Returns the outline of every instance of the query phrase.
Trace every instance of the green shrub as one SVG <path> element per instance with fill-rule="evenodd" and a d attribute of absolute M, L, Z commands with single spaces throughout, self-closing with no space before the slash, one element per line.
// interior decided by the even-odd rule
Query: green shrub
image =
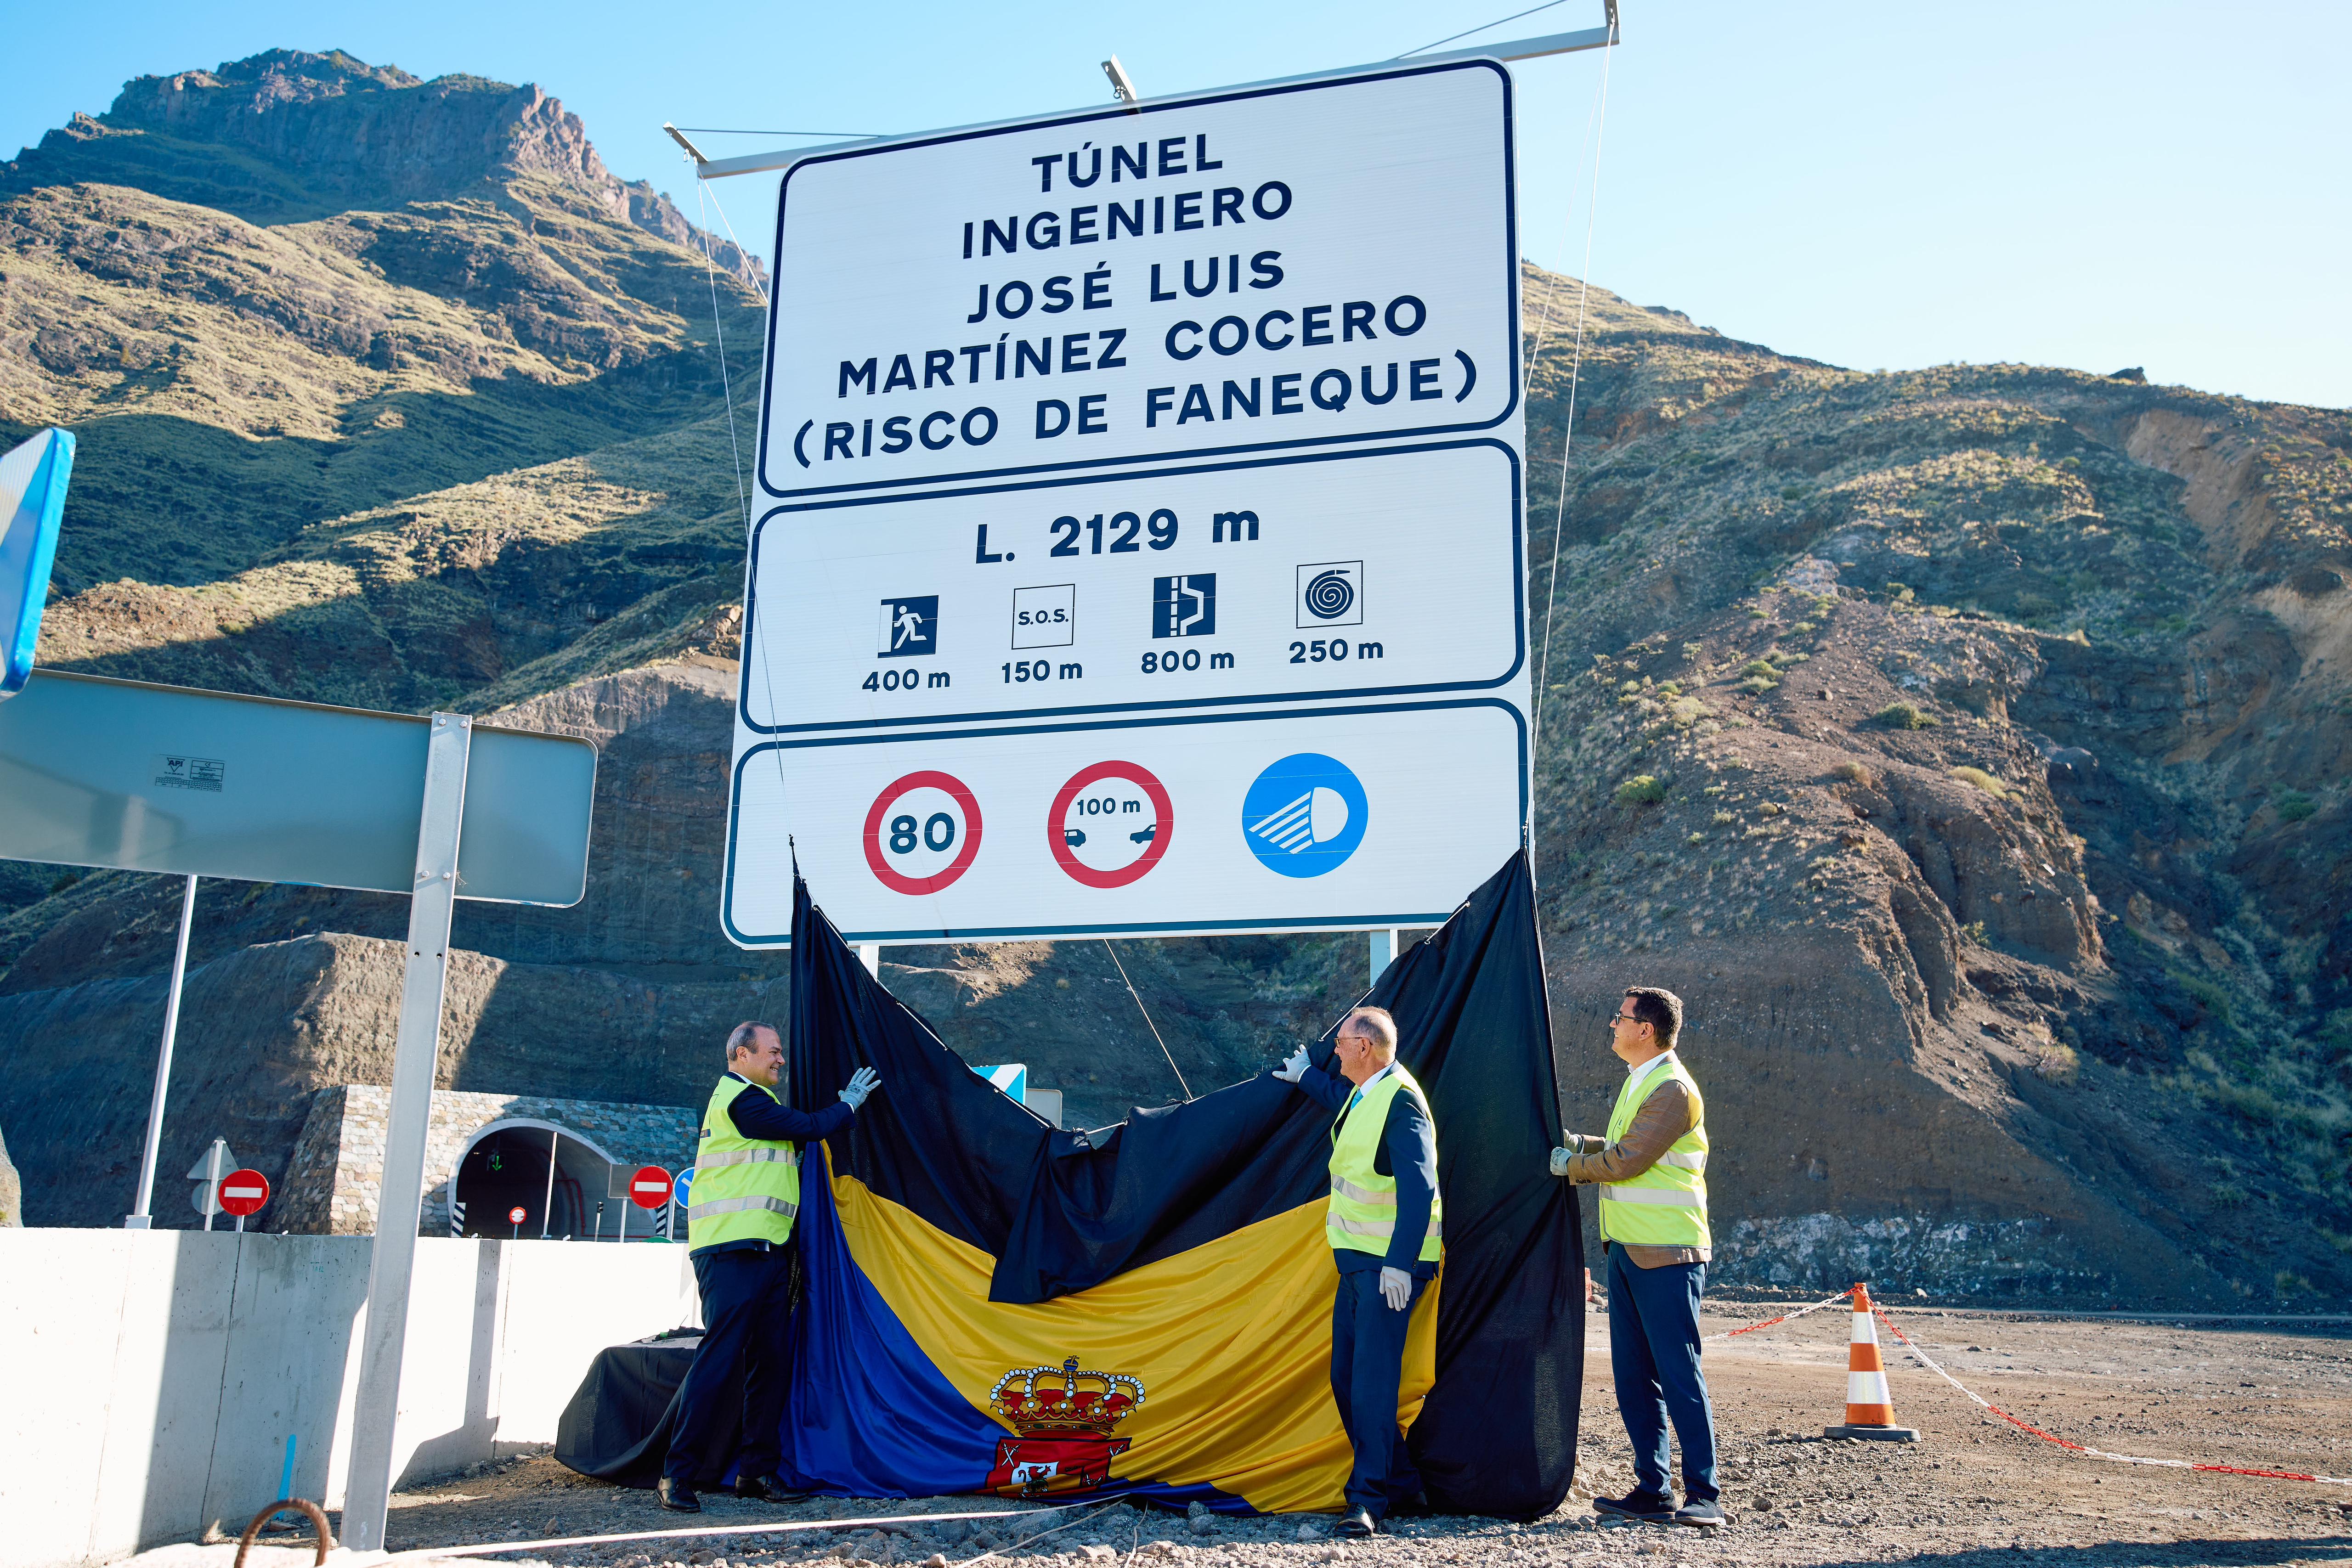
<path fill-rule="evenodd" d="M 1885 591 L 1898 602 L 1910 602 L 1915 597 L 1914 591 L 1902 582 L 1891 580 L 1885 584 Z"/>
<path fill-rule="evenodd" d="M 2248 1194 L 2243 1187 L 2234 1183 L 2216 1183 L 2208 1189 L 2209 1197 L 2216 1207 L 2233 1207 L 2242 1206 L 2247 1201 Z"/>
<path fill-rule="evenodd" d="M 1818 623 L 1810 620 L 1797 622 L 1790 629 L 1793 633 L 1801 634 L 1813 632 L 1819 629 Z"/>
<path fill-rule="evenodd" d="M 2291 824 L 2305 821 L 2316 812 L 2317 806 L 2311 797 L 2300 791 L 2290 790 L 2281 797 L 2275 806 L 2276 816 L 2282 824 Z"/>
<path fill-rule="evenodd" d="M 1940 720 L 1932 714 L 1922 710 L 1908 702 L 1897 702 L 1889 705 L 1874 716 L 1874 722 L 1889 728 L 1916 730 L 1939 727 Z"/>
<path fill-rule="evenodd" d="M 1654 776 L 1643 774 L 1626 779 L 1617 787 L 1613 796 L 1618 805 L 1628 807 L 1637 807 L 1660 803 L 1667 794 L 1665 785 Z"/>
<path fill-rule="evenodd" d="M 1833 776 L 1851 783 L 1864 787 L 1872 787 L 1877 780 L 1870 768 L 1857 762 L 1846 761 L 1837 764 L 1832 770 Z"/>
<path fill-rule="evenodd" d="M 2006 800 L 2011 793 L 2005 784 L 1993 775 L 1975 767 L 1963 765 L 1951 768 L 1951 775 L 1997 798 Z"/>
<path fill-rule="evenodd" d="M 1750 661 L 1742 667 L 1739 673 L 1744 676 L 1777 679 L 1780 672 L 1780 668 L 1766 659 L 1759 658 Z"/>
<path fill-rule="evenodd" d="M 1778 687 L 1779 682 L 1763 676 L 1752 676 L 1739 683 L 1739 689 L 1752 695 L 1761 695 Z"/>
<path fill-rule="evenodd" d="M 80 873 L 69 871 L 62 873 L 53 881 L 48 889 L 48 893 L 53 895 L 62 893 L 77 883 L 80 879 Z"/>

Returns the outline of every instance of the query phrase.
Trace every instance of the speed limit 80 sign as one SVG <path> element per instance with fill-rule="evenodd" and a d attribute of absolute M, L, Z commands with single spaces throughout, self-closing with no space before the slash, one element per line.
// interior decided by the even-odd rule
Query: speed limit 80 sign
<path fill-rule="evenodd" d="M 939 770 L 919 770 L 895 779 L 875 797 L 862 829 L 866 865 L 884 886 L 902 894 L 925 894 L 942 891 L 961 878 L 977 856 L 982 837 L 982 814 L 972 791 L 953 775 Z"/>

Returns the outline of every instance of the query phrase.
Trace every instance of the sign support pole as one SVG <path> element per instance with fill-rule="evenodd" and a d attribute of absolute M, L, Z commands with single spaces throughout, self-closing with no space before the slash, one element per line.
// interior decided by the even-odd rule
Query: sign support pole
<path fill-rule="evenodd" d="M 1376 930 L 1369 932 L 1370 983 L 1377 983 L 1383 972 L 1394 960 L 1398 948 L 1400 933 L 1395 930 Z"/>
<path fill-rule="evenodd" d="M 195 874 L 185 876 L 174 956 L 172 967 L 161 1046 L 146 1131 L 134 1210 L 124 1218 L 125 1229 L 151 1228 L 152 1187 L 159 1156 L 161 1131 L 173 1059 L 197 882 Z"/>
<path fill-rule="evenodd" d="M 878 969 L 880 959 L 881 943 L 865 943 L 857 945 L 856 950 L 861 963 L 869 975 L 878 978 Z"/>
<path fill-rule="evenodd" d="M 391 1490 L 408 1301 L 422 1207 L 422 1186 L 455 899 L 471 721 L 465 716 L 436 712 L 429 740 L 404 985 L 357 1390 L 352 1449 L 342 1523 L 345 1544 L 364 1552 L 383 1549 Z"/>

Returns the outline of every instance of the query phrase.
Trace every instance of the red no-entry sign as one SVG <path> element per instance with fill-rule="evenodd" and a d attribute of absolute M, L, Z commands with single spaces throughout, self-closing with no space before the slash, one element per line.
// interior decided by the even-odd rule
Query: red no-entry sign
<path fill-rule="evenodd" d="M 508 1217 L 511 1224 L 518 1226 L 525 1220 L 526 1211 L 524 1207 L 518 1206 L 510 1208 Z"/>
<path fill-rule="evenodd" d="M 673 1186 L 672 1176 L 664 1167 L 649 1166 L 638 1169 L 630 1180 L 630 1197 L 636 1206 L 648 1210 L 658 1209 L 670 1201 Z"/>
<path fill-rule="evenodd" d="M 221 1210 L 240 1218 L 256 1213 L 268 1204 L 270 1190 L 268 1182 L 263 1173 L 250 1168 L 242 1168 L 221 1178 L 218 1202 Z"/>

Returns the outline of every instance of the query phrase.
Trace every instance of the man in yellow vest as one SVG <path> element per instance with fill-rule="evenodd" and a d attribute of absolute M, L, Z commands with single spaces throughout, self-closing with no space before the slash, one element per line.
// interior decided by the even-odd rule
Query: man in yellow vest
<path fill-rule="evenodd" d="M 688 1244 L 700 1297 L 705 1333 L 679 1392 L 678 1414 L 656 1492 L 665 1509 L 699 1512 L 697 1481 L 721 1479 L 734 1460 L 736 1496 L 781 1502 L 803 1500 L 778 1479 L 781 1424 L 790 1369 L 783 1354 L 789 1314 L 789 1243 L 800 1203 L 799 1144 L 822 1140 L 846 1126 L 879 1081 L 871 1068 L 860 1068 L 838 1094 L 839 1103 L 812 1115 L 783 1106 L 774 1095 L 784 1064 L 783 1042 L 772 1026 L 746 1021 L 730 1032 L 726 1048 L 727 1067 L 705 1109 L 688 1206 Z M 733 1454 L 719 1451 L 740 1418 L 740 1446 Z"/>
<path fill-rule="evenodd" d="M 1402 1354 L 1412 1305 L 1437 1273 L 1443 1228 L 1433 1120 L 1423 1088 L 1397 1061 L 1398 1036 L 1393 1018 L 1381 1008 L 1359 1008 L 1341 1022 L 1334 1043 L 1341 1079 L 1308 1068 L 1304 1046 L 1274 1072 L 1332 1112 L 1326 1235 L 1339 1272 L 1332 1323 L 1331 1387 L 1354 1456 L 1339 1534 L 1358 1538 L 1374 1535 L 1385 1516 L 1427 1512 L 1419 1474 L 1405 1447 L 1397 1417 Z"/>
<path fill-rule="evenodd" d="M 1683 1021 L 1683 1003 L 1672 991 L 1639 986 L 1627 990 L 1609 1020 L 1612 1051 L 1629 1071 L 1603 1137 L 1569 1134 L 1549 1158 L 1552 1175 L 1600 1186 L 1599 1223 L 1604 1246 L 1613 1381 L 1620 1410 L 1633 1448 L 1636 1485 L 1625 1498 L 1595 1498 L 1596 1511 L 1638 1520 L 1713 1528 L 1721 1524 L 1711 1406 L 1700 1363 L 1699 1308 L 1711 1247 L 1705 1175 L 1708 1146 L 1701 1092 L 1674 1050 Z M 1677 1510 L 1669 1488 L 1668 1418 L 1682 1448 L 1685 1498 Z"/>

